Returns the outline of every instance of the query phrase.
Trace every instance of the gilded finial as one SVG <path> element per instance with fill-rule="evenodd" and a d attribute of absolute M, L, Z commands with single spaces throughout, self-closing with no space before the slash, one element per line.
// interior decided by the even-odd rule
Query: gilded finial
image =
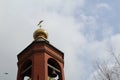
<path fill-rule="evenodd" d="M 38 24 L 38 25 L 40 28 L 35 31 L 33 35 L 34 39 L 36 40 L 40 38 L 44 38 L 43 39 L 47 40 L 48 36 L 48 35 L 47 31 L 41 28 L 42 27 L 41 24 L 43 21 L 42 19 Z"/>
<path fill-rule="evenodd" d="M 41 28 L 42 27 L 41 24 L 43 21 L 42 19 L 38 24 L 39 27 Z"/>

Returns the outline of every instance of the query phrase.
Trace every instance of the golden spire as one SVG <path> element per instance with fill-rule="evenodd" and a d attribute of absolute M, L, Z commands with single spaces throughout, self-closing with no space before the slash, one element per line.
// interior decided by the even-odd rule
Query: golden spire
<path fill-rule="evenodd" d="M 44 38 L 43 39 L 47 40 L 48 36 L 48 35 L 47 31 L 41 28 L 42 27 L 41 24 L 43 21 L 42 19 L 38 24 L 38 25 L 40 28 L 35 31 L 33 35 L 34 39 L 36 40 L 40 38 Z"/>

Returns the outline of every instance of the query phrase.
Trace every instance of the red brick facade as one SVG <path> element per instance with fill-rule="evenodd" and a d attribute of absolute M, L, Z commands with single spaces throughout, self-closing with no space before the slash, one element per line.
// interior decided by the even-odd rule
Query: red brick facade
<path fill-rule="evenodd" d="M 55 64 L 55 66 L 59 66 L 55 68 L 58 68 L 60 70 L 59 77 L 59 79 L 57 80 L 64 80 L 64 54 L 49 43 L 46 41 L 33 41 L 32 43 L 19 54 L 18 55 L 18 69 L 17 80 L 24 80 L 24 77 L 27 76 L 32 78 L 32 80 L 48 80 L 48 61 L 50 62 L 49 60 L 53 61 L 53 62 L 49 64 Z"/>

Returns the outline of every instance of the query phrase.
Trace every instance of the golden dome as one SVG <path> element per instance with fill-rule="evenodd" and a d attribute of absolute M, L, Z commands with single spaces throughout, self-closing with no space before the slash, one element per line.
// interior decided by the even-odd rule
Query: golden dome
<path fill-rule="evenodd" d="M 41 28 L 42 27 L 41 24 L 43 21 L 44 20 L 41 20 L 38 25 L 40 28 L 35 31 L 33 35 L 34 39 L 36 40 L 42 38 L 46 40 L 47 40 L 48 36 L 48 35 L 47 31 Z"/>
<path fill-rule="evenodd" d="M 41 28 L 39 29 L 38 29 L 34 32 L 33 36 L 35 40 L 39 38 L 42 38 L 47 39 L 48 38 L 48 34 L 47 31 Z"/>

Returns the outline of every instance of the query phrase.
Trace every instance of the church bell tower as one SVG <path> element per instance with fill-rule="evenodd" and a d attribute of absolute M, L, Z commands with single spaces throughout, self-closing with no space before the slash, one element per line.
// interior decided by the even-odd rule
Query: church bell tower
<path fill-rule="evenodd" d="M 39 24 L 40 28 L 35 31 L 33 35 L 34 39 L 34 41 L 22 51 L 22 52 L 17 55 L 18 59 L 17 66 L 18 64 L 18 67 L 17 80 L 65 80 L 64 77 L 64 53 L 59 50 L 49 43 L 48 39 L 48 35 L 47 31 L 41 28 L 41 24 L 42 22 L 41 20 Z"/>

